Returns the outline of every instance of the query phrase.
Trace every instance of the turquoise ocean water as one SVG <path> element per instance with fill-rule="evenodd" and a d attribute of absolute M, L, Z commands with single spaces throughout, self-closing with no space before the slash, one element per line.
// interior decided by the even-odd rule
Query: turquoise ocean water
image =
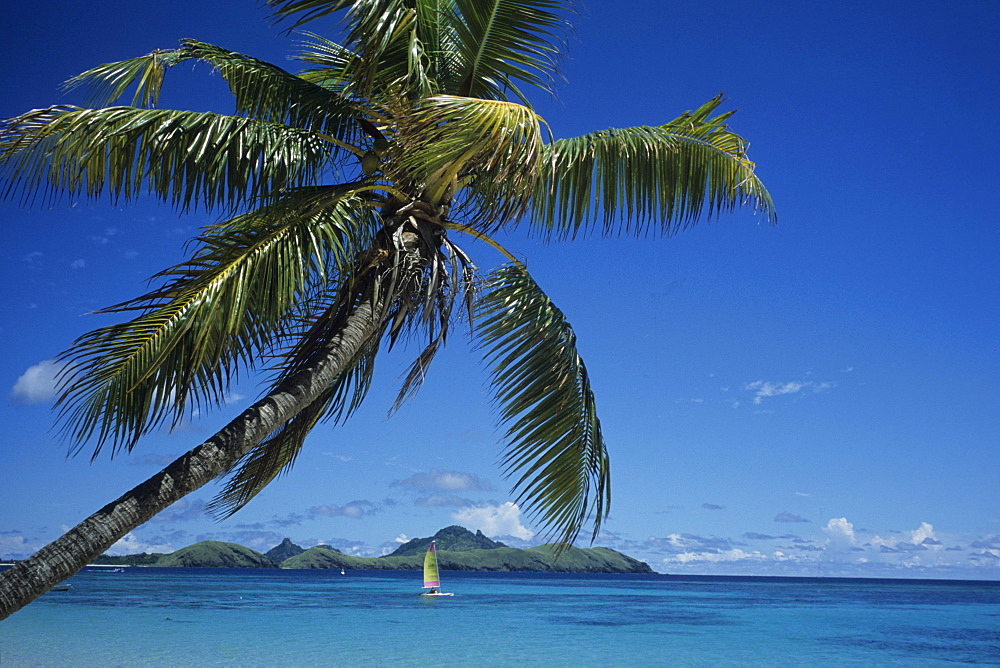
<path fill-rule="evenodd" d="M 419 597 L 419 574 L 411 571 L 329 571 L 132 568 L 118 574 L 87 569 L 72 578 L 69 592 L 50 592 L 0 624 L 0 667 L 28 666 L 536 666 L 903 665 L 1000 665 L 1000 582 L 738 578 L 657 576 L 443 573 L 444 590 L 456 593 L 451 599 L 426 600 Z"/>

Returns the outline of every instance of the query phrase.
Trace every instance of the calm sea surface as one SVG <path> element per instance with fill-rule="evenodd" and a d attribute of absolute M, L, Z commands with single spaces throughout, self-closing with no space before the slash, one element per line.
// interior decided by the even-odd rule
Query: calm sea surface
<path fill-rule="evenodd" d="M 930 665 L 957 664 L 1000 665 L 1000 582 L 913 581 L 645 576 L 442 573 L 450 599 L 427 600 L 419 597 L 419 574 L 411 571 L 339 571 L 131 568 L 120 574 L 87 570 L 71 578 L 72 590 L 49 593 L 0 624 L 0 666 L 304 666 L 507 666 Z"/>

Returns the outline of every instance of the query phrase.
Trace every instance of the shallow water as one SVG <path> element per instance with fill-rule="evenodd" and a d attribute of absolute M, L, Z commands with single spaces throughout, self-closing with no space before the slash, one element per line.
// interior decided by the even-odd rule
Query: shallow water
<path fill-rule="evenodd" d="M 49 593 L 0 624 L 0 666 L 269 666 L 274 665 L 437 666 L 744 665 L 1000 665 L 1000 582 L 904 581 L 594 575 L 443 573 L 445 589 L 456 596 L 432 601 L 419 597 L 419 575 L 411 571 L 332 571 L 131 568 L 120 574 L 87 570 L 70 579 L 71 591 Z"/>

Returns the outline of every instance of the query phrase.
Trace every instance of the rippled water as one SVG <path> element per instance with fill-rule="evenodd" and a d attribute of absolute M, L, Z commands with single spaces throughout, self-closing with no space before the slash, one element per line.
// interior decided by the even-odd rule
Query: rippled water
<path fill-rule="evenodd" d="M 442 573 L 445 589 L 456 596 L 432 601 L 419 597 L 419 574 L 399 571 L 327 571 L 131 568 L 120 574 L 87 570 L 70 579 L 72 590 L 49 593 L 0 624 L 0 666 L 238 666 L 307 665 L 393 666 L 404 665 L 476 666 L 829 665 L 871 665 L 1000 664 L 1000 582 L 904 581 L 647 576 Z"/>

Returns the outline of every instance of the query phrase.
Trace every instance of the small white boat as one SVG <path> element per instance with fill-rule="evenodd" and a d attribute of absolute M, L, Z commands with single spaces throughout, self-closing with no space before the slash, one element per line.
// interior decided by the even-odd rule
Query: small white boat
<path fill-rule="evenodd" d="M 67 591 L 72 588 L 72 584 L 59 584 L 52 587 L 49 591 Z"/>
<path fill-rule="evenodd" d="M 426 598 L 449 597 L 455 595 L 452 593 L 439 592 L 440 582 L 436 553 L 435 543 L 433 540 L 425 556 L 423 569 L 424 577 L 424 582 L 423 587 L 431 591 L 421 593 L 422 597 Z"/>

